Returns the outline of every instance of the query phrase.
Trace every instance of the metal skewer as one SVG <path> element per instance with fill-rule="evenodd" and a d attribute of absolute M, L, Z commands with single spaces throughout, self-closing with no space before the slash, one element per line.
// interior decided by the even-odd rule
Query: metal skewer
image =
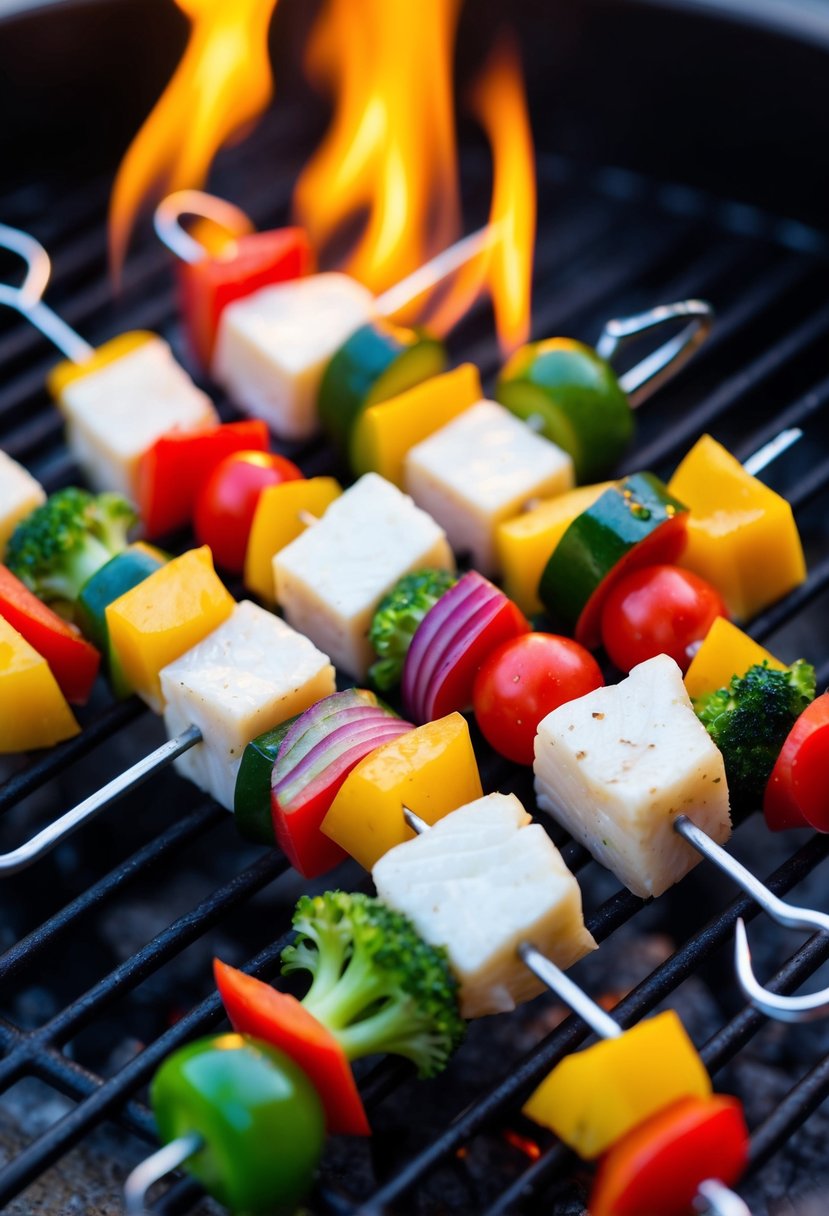
<path fill-rule="evenodd" d="M 557 996 L 602 1040 L 620 1037 L 624 1032 L 623 1028 L 581 988 L 531 942 L 525 941 L 518 945 L 517 954 L 528 969 L 552 992 Z M 749 1209 L 735 1193 L 718 1181 L 712 1179 L 700 1184 L 695 1203 L 695 1210 L 705 1216 L 751 1216 Z M 402 813 L 408 826 L 418 835 L 430 830 L 430 825 L 405 805 Z"/>
<path fill-rule="evenodd" d="M 148 1193 L 153 1186 L 167 1175 L 181 1166 L 203 1148 L 204 1142 L 200 1135 L 193 1133 L 179 1137 L 163 1146 L 136 1166 L 126 1180 L 124 1187 L 125 1213 L 129 1216 L 145 1216 L 148 1210 L 146 1205 Z"/>
<path fill-rule="evenodd" d="M 0 303 L 17 311 L 27 319 L 71 361 L 80 365 L 89 361 L 94 355 L 94 348 L 88 343 L 42 300 L 51 272 L 51 261 L 45 248 L 34 238 L 19 230 L 0 224 L 0 246 L 18 254 L 27 264 L 27 272 L 22 284 L 16 287 L 0 283 Z"/>

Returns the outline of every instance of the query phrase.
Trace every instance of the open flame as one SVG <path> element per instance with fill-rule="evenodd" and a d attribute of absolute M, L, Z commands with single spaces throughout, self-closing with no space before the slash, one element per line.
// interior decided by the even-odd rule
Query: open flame
<path fill-rule="evenodd" d="M 147 198 L 158 198 L 174 190 L 203 186 L 216 151 L 258 117 L 272 98 L 273 84 L 268 45 L 268 28 L 277 0 L 175 0 L 192 22 L 188 45 L 172 80 L 130 147 L 118 171 L 110 204 L 110 261 L 117 276 L 120 270 L 137 213 Z"/>
<path fill-rule="evenodd" d="M 460 0 L 328 0 L 311 38 L 305 64 L 312 79 L 329 87 L 335 95 L 335 113 L 327 134 L 300 177 L 295 194 L 295 212 L 318 250 L 360 216 L 365 216 L 365 226 L 347 260 L 346 269 L 377 293 L 391 286 L 456 237 L 459 221 L 457 170 L 452 97 L 452 59 Z"/>
<path fill-rule="evenodd" d="M 530 330 L 532 277 L 536 222 L 536 197 L 534 148 L 518 51 L 512 39 L 502 38 L 473 94 L 472 102 L 475 113 L 488 135 L 493 154 L 493 192 L 489 221 L 498 229 L 498 238 L 486 254 L 488 287 L 492 296 L 499 342 L 504 353 L 509 353 L 528 339 Z"/>
<path fill-rule="evenodd" d="M 350 244 L 342 267 L 379 294 L 394 285 L 460 236 L 460 210 L 453 98 L 453 57 L 461 0 L 326 0 L 310 41 L 305 64 L 313 80 L 333 91 L 336 109 L 328 131 L 297 181 L 295 211 L 317 250 Z M 147 197 L 203 184 L 216 151 L 260 114 L 272 96 L 273 84 L 266 38 L 275 0 L 175 0 L 193 23 L 185 54 L 169 86 L 131 146 L 117 175 L 110 208 L 110 249 L 113 268 L 119 270 L 137 212 Z M 402 320 L 427 312 L 430 328 L 446 334 L 484 290 L 491 293 L 500 344 L 506 353 L 528 338 L 535 217 L 534 153 L 518 53 L 511 39 L 502 38 L 471 94 L 471 108 L 487 134 L 493 151 L 492 242 L 463 269 L 396 315 Z"/>
<path fill-rule="evenodd" d="M 491 146 L 493 163 L 493 187 L 489 219 L 493 240 L 455 279 L 430 319 L 430 326 L 440 333 L 445 333 L 464 315 L 479 294 L 488 291 L 492 299 L 499 344 L 505 356 L 527 340 L 530 333 L 532 277 L 536 222 L 535 154 L 518 48 L 510 35 L 503 34 L 470 95 L 470 107 L 486 133 Z"/>

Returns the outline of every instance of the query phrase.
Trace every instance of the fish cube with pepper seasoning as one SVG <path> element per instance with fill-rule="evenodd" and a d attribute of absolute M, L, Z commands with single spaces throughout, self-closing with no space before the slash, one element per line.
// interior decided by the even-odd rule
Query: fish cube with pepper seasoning
<path fill-rule="evenodd" d="M 233 809 L 236 777 L 246 745 L 257 736 L 310 707 L 315 702 L 335 691 L 335 672 L 327 656 L 274 615 L 249 601 L 238 603 L 226 621 L 160 673 L 166 727 L 171 738 L 192 725 L 198 726 L 204 739 L 176 760 L 175 767 L 229 810 Z"/>
<path fill-rule="evenodd" d="M 660 655 L 633 668 L 628 678 L 615 685 L 601 688 L 555 709 L 540 722 L 535 741 L 535 782 L 538 806 L 547 811 L 635 894 L 643 898 L 657 896 L 682 878 L 701 858 L 672 828 L 677 816 L 686 815 L 719 844 L 730 836 L 729 798 L 722 755 L 695 714 L 678 666 L 669 656 Z"/>

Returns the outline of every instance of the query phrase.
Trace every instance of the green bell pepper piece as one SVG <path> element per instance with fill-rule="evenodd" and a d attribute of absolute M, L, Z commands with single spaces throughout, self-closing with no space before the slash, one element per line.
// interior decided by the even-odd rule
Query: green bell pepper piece
<path fill-rule="evenodd" d="M 199 1040 L 178 1050 L 164 1061 L 153 1080 L 149 1096 L 163 1144 L 192 1133 L 202 1138 L 203 1146 L 185 1165 L 211 1195 L 234 1212 L 272 1216 L 291 1214 L 311 1186 L 324 1142 L 325 1130 L 322 1103 L 306 1074 L 283 1053 L 261 1041 L 234 1033 Z"/>

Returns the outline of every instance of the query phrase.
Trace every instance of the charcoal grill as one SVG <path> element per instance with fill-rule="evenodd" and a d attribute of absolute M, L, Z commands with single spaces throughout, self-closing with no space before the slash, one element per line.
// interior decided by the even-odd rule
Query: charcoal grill
<path fill-rule="evenodd" d="M 829 683 L 829 648 L 824 627 L 829 579 L 829 367 L 829 237 L 824 231 L 823 148 L 829 12 L 819 3 L 665 0 L 564 3 L 524 0 L 509 6 L 524 45 L 539 153 L 539 214 L 534 331 L 539 336 L 562 332 L 594 342 L 605 319 L 692 294 L 713 300 L 718 326 L 700 356 L 640 411 L 638 441 L 626 464 L 664 473 L 706 428 L 743 458 L 786 426 L 801 425 L 806 437 L 765 475 L 793 502 L 811 568 L 808 583 L 752 623 L 751 633 L 791 659 L 802 653 L 816 662 L 822 687 Z M 67 1152 L 105 1126 L 121 1130 L 107 1145 L 122 1173 L 155 1142 L 144 1085 L 169 1050 L 220 1022 L 207 961 L 214 949 L 266 978 L 275 976 L 299 884 L 280 857 L 242 844 L 224 811 L 167 771 L 32 868 L 3 884 L 0 968 L 0 1092 L 10 1094 L 29 1077 L 67 1099 L 63 1113 L 0 1164 L 0 1204 L 27 1213 Z M 129 328 L 158 328 L 182 351 L 167 255 L 144 233 L 135 244 L 116 303 L 105 271 L 105 212 L 113 165 L 181 50 L 183 24 L 167 0 L 87 0 L 0 19 L 0 150 L 0 220 L 32 231 L 54 255 L 50 302 L 94 343 Z M 586 1028 L 545 998 L 520 1011 L 476 1026 L 447 1075 L 426 1085 L 387 1060 L 362 1075 L 361 1086 L 378 1131 L 371 1146 L 332 1144 L 309 1208 L 318 1213 L 583 1213 L 585 1182 L 570 1154 L 520 1121 L 520 1102 L 553 1064 L 584 1041 Z M 766 1030 L 765 1019 L 739 1001 L 729 966 L 735 919 L 756 912 L 703 864 L 677 889 L 647 909 L 552 829 L 585 889 L 590 929 L 606 946 L 577 972 L 595 993 L 620 975 L 619 942 L 640 931 L 677 941 L 655 968 L 640 966 L 615 1015 L 628 1026 L 665 1001 L 683 1000 L 706 1062 L 749 1101 L 753 1172 L 742 1188 L 759 1216 L 785 1184 L 765 1169 L 829 1095 L 829 1034 Z M 0 790 L 0 848 L 9 848 L 161 740 L 159 723 L 135 700 L 114 706 L 102 692 L 87 710 L 81 736 L 32 761 L 8 762 Z M 281 0 L 273 39 L 281 98 L 251 139 L 220 156 L 212 184 L 266 226 L 285 222 L 292 180 L 319 129 L 320 113 L 297 82 L 296 50 L 313 6 Z M 0 443 L 52 490 L 76 477 L 43 383 L 54 354 L 19 318 L 0 314 Z M 810 901 L 829 909 L 820 885 L 829 839 L 799 835 L 772 841 L 757 814 L 736 832 L 733 846 L 782 894 L 802 884 Z M 793 946 L 758 924 L 752 931 L 759 968 L 780 992 L 792 991 L 829 959 L 829 938 L 815 936 L 780 965 Z M 740 1082 L 741 1064 L 759 1036 L 791 1070 L 786 1092 L 764 1097 Z M 478 307 L 452 336 L 453 354 L 476 361 L 490 383 L 498 366 L 488 312 Z M 473 132 L 464 131 L 462 165 L 468 227 L 482 220 L 489 163 Z M 460 75 L 477 61 L 504 8 L 487 0 L 462 25 Z M 530 803 L 531 780 L 479 747 L 485 788 L 513 789 Z M 159 1212 L 186 1212 L 201 1201 L 193 1184 L 178 1181 L 159 1199 Z M 337 471 L 327 448 L 315 444 L 297 453 L 306 473 Z M 687 1004 L 688 981 L 709 994 L 705 1018 Z M 348 864 L 335 878 L 354 887 L 364 879 Z M 808 1179 L 816 1187 L 829 1195 L 829 1166 Z M 36 1210 L 73 1212 L 53 1199 Z"/>

